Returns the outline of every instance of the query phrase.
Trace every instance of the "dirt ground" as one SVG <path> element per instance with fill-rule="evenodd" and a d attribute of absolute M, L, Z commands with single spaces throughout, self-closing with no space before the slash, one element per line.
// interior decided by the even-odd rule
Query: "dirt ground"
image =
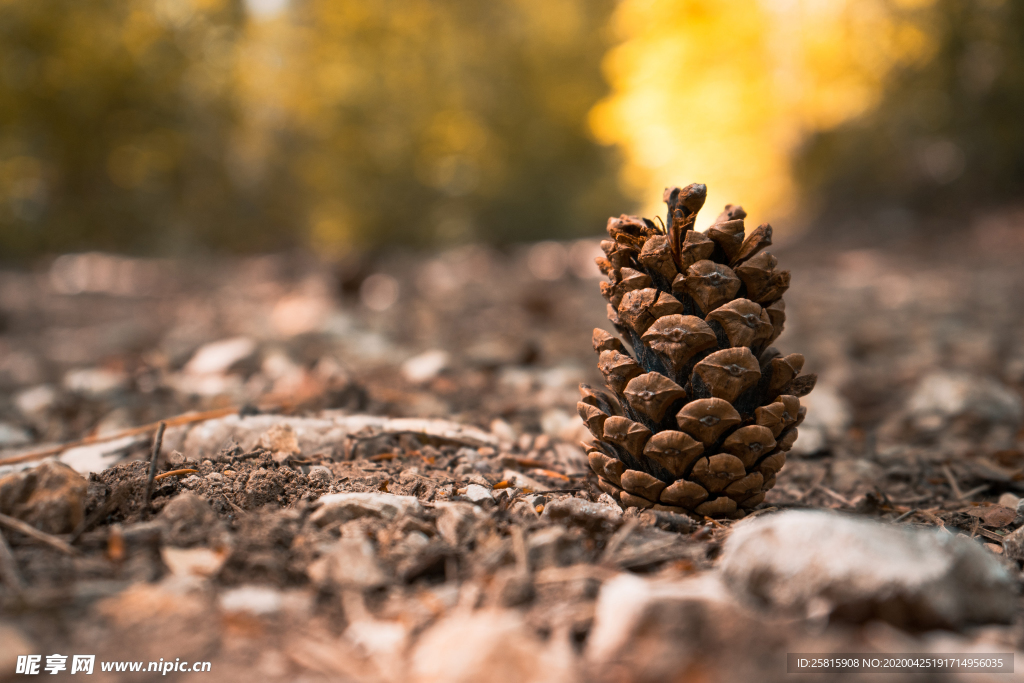
<path fill-rule="evenodd" d="M 0 274 L 0 509 L 44 534 L 0 523 L 9 552 L 0 548 L 0 678 L 13 680 L 18 655 L 95 654 L 97 661 L 206 661 L 218 680 L 345 681 L 663 681 L 784 680 L 787 652 L 1014 653 L 1024 648 L 1024 610 L 1018 596 L 1024 517 L 1016 512 L 1024 487 L 1024 312 L 1024 249 L 982 227 L 955 244 L 907 244 L 843 250 L 792 243 L 772 250 L 794 274 L 780 350 L 805 354 L 807 370 L 821 375 L 796 445 L 765 503 L 748 520 L 722 522 L 619 508 L 596 488 L 579 442 L 588 436 L 575 411 L 578 382 L 601 383 L 589 340 L 593 326 L 609 328 L 592 261 L 597 243 L 541 244 L 504 251 L 475 246 L 428 254 L 386 254 L 326 264 L 304 255 L 161 262 L 87 253 Z M 971 545 L 983 566 L 1013 582 L 1008 611 L 968 610 L 962 619 L 902 597 L 896 612 L 891 599 L 920 567 L 887 582 L 865 575 L 858 610 L 759 601 L 730 585 L 730 535 L 793 510 L 830 510 Z M 960 567 L 942 587 L 937 599 L 989 589 Z M 1005 674 L 931 674 L 934 680 L 1006 680 Z M 149 486 L 155 422 L 167 421 Z M 96 678 L 150 681 L 156 674 L 102 672 Z M 817 680 L 858 680 L 858 674 L 821 674 Z M 899 674 L 874 674 L 864 680 L 902 680 Z M 171 671 L 168 680 L 207 675 Z"/>

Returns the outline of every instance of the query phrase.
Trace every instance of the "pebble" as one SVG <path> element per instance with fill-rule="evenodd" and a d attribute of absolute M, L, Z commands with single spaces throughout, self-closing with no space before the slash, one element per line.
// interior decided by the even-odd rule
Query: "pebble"
<path fill-rule="evenodd" d="M 208 578 L 219 572 L 227 558 L 227 552 L 218 552 L 208 548 L 179 548 L 168 546 L 161 548 L 161 558 L 172 574 L 181 577 L 199 577 Z"/>
<path fill-rule="evenodd" d="M 1016 602 L 1015 583 L 1006 568 L 976 542 L 937 531 L 919 531 L 822 511 L 788 511 L 738 524 L 724 544 L 720 565 L 726 584 L 751 602 L 797 614 L 831 614 L 835 620 L 863 622 L 876 617 L 904 628 L 954 628 L 973 623 L 1007 623 L 1013 616 Z"/>
<path fill-rule="evenodd" d="M 619 506 L 587 501 L 580 498 L 570 497 L 550 501 L 545 507 L 542 514 L 542 519 L 580 526 L 592 531 L 611 531 L 621 526 L 623 513 Z"/>
<path fill-rule="evenodd" d="M 1018 426 L 1024 418 L 1024 407 L 1019 396 L 1003 384 L 988 377 L 962 373 L 936 372 L 923 377 L 907 404 L 913 426 L 923 431 L 936 431 L 952 418 L 967 416 L 990 425 L 1002 424 Z"/>
<path fill-rule="evenodd" d="M 466 500 L 474 504 L 484 506 L 494 504 L 494 499 L 490 490 L 478 484 L 471 484 L 466 487 L 465 493 L 461 496 Z"/>
<path fill-rule="evenodd" d="M 70 533 L 82 520 L 84 515 L 88 482 L 72 468 L 62 463 L 50 460 L 42 463 L 34 468 L 0 478 L 0 512 L 26 522 L 40 530 L 52 534 Z"/>
<path fill-rule="evenodd" d="M 450 365 L 450 354 L 440 349 L 432 349 L 410 358 L 402 364 L 401 371 L 406 380 L 416 384 L 428 382 L 436 377 Z"/>
<path fill-rule="evenodd" d="M 234 365 L 253 356 L 256 352 L 257 346 L 255 341 L 247 337 L 235 337 L 206 344 L 200 347 L 184 367 L 184 372 L 193 375 L 200 375 L 221 374 L 225 373 Z"/>
<path fill-rule="evenodd" d="M 440 501 L 435 503 L 437 514 L 436 526 L 439 534 L 444 541 L 453 546 L 458 546 L 471 537 L 478 523 L 486 517 L 478 507 L 466 502 L 458 502 Z"/>
<path fill-rule="evenodd" d="M 423 509 L 418 499 L 414 496 L 404 496 L 385 493 L 363 492 L 329 493 L 316 501 L 321 506 L 311 515 L 311 520 L 320 527 L 339 521 L 344 521 L 364 517 L 392 519 L 400 515 L 408 514 L 417 515 L 422 514 Z"/>
<path fill-rule="evenodd" d="M 382 586 L 387 583 L 387 577 L 378 561 L 376 551 L 372 544 L 364 538 L 342 538 L 334 544 L 328 552 L 310 565 L 307 570 L 307 575 L 317 585 L 322 587 L 332 585 L 344 588 L 370 589 Z"/>
<path fill-rule="evenodd" d="M 498 680 L 519 683 L 550 683 L 579 680 L 574 670 L 575 661 L 567 643 L 555 637 L 543 642 L 520 615 L 512 610 L 487 610 L 470 613 L 457 613 L 441 620 L 420 637 L 412 653 L 409 680 L 415 683 L 479 683 L 483 681 Z"/>

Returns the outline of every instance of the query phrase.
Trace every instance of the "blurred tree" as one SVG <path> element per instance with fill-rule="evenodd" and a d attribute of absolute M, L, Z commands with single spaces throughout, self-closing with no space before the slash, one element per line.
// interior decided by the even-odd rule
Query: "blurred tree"
<path fill-rule="evenodd" d="M 601 142 L 619 144 L 627 153 L 623 176 L 626 186 L 647 202 L 646 212 L 660 212 L 661 189 L 668 183 L 707 182 L 710 206 L 717 209 L 727 202 L 741 202 L 755 219 L 776 221 L 798 208 L 798 192 L 790 172 L 791 153 L 807 135 L 832 127 L 870 110 L 877 101 L 886 75 L 892 67 L 925 58 L 931 48 L 930 39 L 915 22 L 906 21 L 893 8 L 930 0 L 801 0 L 786 2 L 759 0 L 622 0 L 613 20 L 619 39 L 604 64 L 613 92 L 592 111 L 591 124 Z M 709 210 L 702 220 L 710 221 L 718 212 Z"/>
<path fill-rule="evenodd" d="M 289 242 L 285 192 L 266 193 L 244 181 L 232 164 L 232 131 L 238 115 L 233 89 L 234 46 L 245 16 L 239 0 L 100 0 L 84 3 L 67 0 L 8 0 L 0 3 L 0 248 L 7 257 L 39 251 L 90 248 L 167 251 L 202 244 L 216 247 L 265 248 Z"/>
<path fill-rule="evenodd" d="M 355 243 L 427 243 L 484 239 L 501 242 L 590 234 L 599 231 L 608 215 L 630 208 L 617 188 L 615 151 L 598 145 L 587 133 L 586 114 L 606 90 L 598 65 L 607 45 L 605 26 L 614 4 L 611 0 L 496 0 L 492 2 L 417 0 L 296 0 L 292 7 L 282 73 L 283 102 L 298 145 L 289 161 L 310 194 L 309 219 L 314 243 L 329 247 Z"/>
<path fill-rule="evenodd" d="M 796 175 L 808 197 L 816 203 L 821 217 L 868 219 L 875 229 L 911 229 L 916 214 L 955 216 L 1010 200 L 1018 202 L 1024 189 L 1024 3 L 1012 0 L 935 0 L 901 15 L 929 35 L 934 45 L 929 58 L 890 72 L 880 103 L 863 116 L 809 138 L 795 158 Z M 820 224 L 835 225 L 833 219 Z"/>
<path fill-rule="evenodd" d="M 586 129 L 587 112 L 606 90 L 599 68 L 614 0 L 498 0 L 489 4 L 461 0 L 292 0 L 98 0 L 85 4 L 64 0 L 0 0 L 0 255 L 89 248 L 178 252 L 198 246 L 247 250 L 273 249 L 310 241 L 319 248 L 482 239 L 506 241 L 596 233 L 607 215 L 628 208 L 617 188 L 615 151 L 595 143 Z"/>

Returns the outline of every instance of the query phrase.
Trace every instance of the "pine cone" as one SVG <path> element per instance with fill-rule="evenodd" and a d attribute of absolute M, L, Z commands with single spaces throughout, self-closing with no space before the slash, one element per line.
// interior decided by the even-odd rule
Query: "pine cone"
<path fill-rule="evenodd" d="M 812 391 L 817 375 L 799 375 L 805 360 L 801 354 L 782 355 L 769 345 L 782 332 L 786 309 L 781 297 L 790 284 L 789 271 L 776 271 L 777 259 L 762 249 L 771 244 L 772 227 L 766 223 L 744 236 L 744 209 L 730 204 L 704 234 L 692 228 L 706 197 L 706 185 L 693 184 L 683 188 L 668 188 L 663 195 L 668 207 L 667 231 L 648 220 L 626 215 L 608 220 L 607 231 L 612 239 L 601 242 L 606 256 L 595 261 L 610 281 L 600 285 L 608 302 L 608 317 L 633 350 L 632 356 L 619 339 L 600 329 L 594 330 L 593 345 L 599 356 L 599 368 L 614 396 L 582 384 L 578 411 L 596 439 L 587 457 L 601 488 L 626 507 L 654 508 L 713 517 L 740 517 L 760 503 L 774 483 L 806 412 L 798 399 Z"/>

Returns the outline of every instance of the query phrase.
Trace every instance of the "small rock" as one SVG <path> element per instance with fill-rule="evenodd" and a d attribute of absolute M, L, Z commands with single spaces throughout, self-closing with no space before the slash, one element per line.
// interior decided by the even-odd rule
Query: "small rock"
<path fill-rule="evenodd" d="M 864 459 L 849 458 L 845 459 L 838 459 L 833 462 L 831 470 L 833 488 L 840 493 L 851 493 L 861 489 L 867 489 L 873 487 L 885 475 L 882 469 L 877 463 Z"/>
<path fill-rule="evenodd" d="M 283 599 L 282 592 L 269 586 L 247 585 L 227 590 L 219 596 L 219 603 L 222 610 L 226 612 L 247 612 L 258 615 L 275 613 L 281 610 Z"/>
<path fill-rule="evenodd" d="M 82 474 L 87 474 L 91 472 L 100 472 L 117 463 L 125 454 L 146 440 L 139 436 L 127 436 L 119 439 L 81 446 L 69 449 L 60 456 L 60 461 Z"/>
<path fill-rule="evenodd" d="M 331 550 L 310 565 L 306 573 L 317 586 L 333 586 L 366 589 L 384 586 L 387 582 L 387 578 L 377 559 L 375 549 L 369 541 L 363 538 L 343 538 L 333 545 Z"/>
<path fill-rule="evenodd" d="M 1006 557 L 1015 560 L 1024 560 L 1024 525 L 1006 536 L 1003 540 L 1003 547 Z"/>
<path fill-rule="evenodd" d="M 257 349 L 256 342 L 248 337 L 236 337 L 206 344 L 198 349 L 183 369 L 187 374 L 199 375 L 224 374 L 234 365 L 248 359 L 254 355 Z"/>
<path fill-rule="evenodd" d="M 974 542 L 937 531 L 916 531 L 826 512 L 790 511 L 738 524 L 725 543 L 720 564 L 727 585 L 754 602 L 793 613 L 831 613 L 834 619 L 857 622 L 877 618 L 901 627 L 918 629 L 958 627 L 969 623 L 1008 622 L 1014 614 L 1015 584 L 1006 569 Z"/>
<path fill-rule="evenodd" d="M 678 581 L 654 581 L 622 573 L 603 584 L 596 603 L 593 628 L 587 641 L 585 656 L 593 674 L 603 680 L 639 680 L 646 681 L 679 680 L 679 671 L 698 670 L 717 653 L 728 652 L 736 641 L 767 650 L 779 647 L 780 628 L 765 629 L 764 624 L 744 611 L 715 574 L 706 574 Z M 764 677 L 751 672 L 751 676 L 718 677 L 710 675 L 707 680 L 760 680 Z M 745 651 L 744 659 L 758 660 L 756 653 Z"/>
<path fill-rule="evenodd" d="M 1017 496 L 1009 492 L 1002 493 L 998 500 L 998 504 L 1012 509 L 1016 510 L 1022 499 Z"/>
<path fill-rule="evenodd" d="M 310 467 L 310 471 L 307 475 L 311 483 L 317 483 L 323 485 L 329 485 L 333 478 L 333 472 L 327 467 L 320 465 Z"/>
<path fill-rule="evenodd" d="M 55 389 L 48 385 L 39 385 L 22 391 L 15 396 L 15 404 L 21 413 L 27 416 L 32 416 L 43 412 L 53 406 L 57 400 L 57 393 Z"/>
<path fill-rule="evenodd" d="M 161 558 L 172 574 L 179 577 L 196 577 L 209 578 L 219 572 L 227 558 L 227 552 L 220 552 L 207 548 L 179 548 L 166 546 L 161 548 Z"/>
<path fill-rule="evenodd" d="M 219 535 L 223 528 L 214 511 L 205 499 L 191 492 L 183 492 L 175 497 L 163 508 L 158 518 L 167 526 L 163 541 L 168 545 L 186 547 L 201 544 Z"/>
<path fill-rule="evenodd" d="M 486 517 L 478 508 L 471 504 L 463 502 L 456 502 L 440 501 L 435 503 L 435 508 L 438 512 L 436 525 L 439 534 L 443 540 L 453 546 L 459 546 L 471 537 L 478 523 Z"/>
<path fill-rule="evenodd" d="M 485 506 L 494 504 L 494 499 L 490 490 L 478 484 L 471 484 L 466 487 L 466 492 L 461 496 L 466 500 L 477 505 Z"/>
<path fill-rule="evenodd" d="M 285 461 L 290 457 L 300 455 L 301 451 L 295 430 L 288 424 L 279 424 L 273 426 L 260 437 L 257 445 L 271 452 L 274 460 L 280 463 Z"/>
<path fill-rule="evenodd" d="M 310 517 L 314 523 L 322 527 L 337 521 L 346 521 L 363 517 L 390 519 L 406 514 L 419 515 L 424 510 L 415 496 L 403 496 L 385 493 L 359 492 L 327 494 L 318 500 L 320 508 Z"/>
<path fill-rule="evenodd" d="M 70 467 L 57 461 L 45 461 L 34 468 L 0 478 L 0 512 L 9 516 L 18 518 L 47 533 L 56 534 L 68 533 L 74 530 L 83 519 L 88 482 Z"/>
<path fill-rule="evenodd" d="M 116 372 L 102 368 L 82 368 L 69 371 L 64 378 L 63 385 L 69 391 L 84 396 L 95 398 L 101 397 L 118 391 L 126 387 L 128 379 L 124 373 Z"/>
<path fill-rule="evenodd" d="M 937 372 L 923 378 L 907 403 L 912 424 L 920 430 L 928 432 L 939 430 L 949 421 L 955 418 L 966 418 L 973 422 L 991 426 L 1001 424 L 1018 426 L 1024 418 L 1024 407 L 1019 396 L 1000 382 L 987 377 L 970 374 Z"/>
<path fill-rule="evenodd" d="M 271 614 L 282 611 L 286 611 L 301 614 L 308 613 L 312 606 L 313 596 L 306 591 L 296 590 L 281 590 L 267 586 L 254 586 L 250 585 L 229 589 L 220 594 L 220 608 L 227 612 L 248 612 L 252 614 Z"/>
<path fill-rule="evenodd" d="M 542 519 L 580 526 L 590 531 L 613 531 L 621 525 L 623 513 L 621 507 L 587 501 L 580 498 L 563 498 L 558 500 L 554 500 L 546 505 L 542 514 Z"/>
<path fill-rule="evenodd" d="M 425 383 L 439 375 L 448 365 L 450 361 L 450 354 L 440 349 L 426 351 L 405 361 L 401 367 L 402 374 L 410 383 Z"/>
<path fill-rule="evenodd" d="M 419 638 L 411 656 L 411 680 L 415 683 L 473 683 L 498 679 L 512 683 L 570 683 L 578 679 L 573 670 L 574 660 L 567 644 L 553 638 L 547 642 L 541 641 L 522 617 L 512 610 L 489 610 L 463 614 L 455 614 L 440 621 Z"/>

